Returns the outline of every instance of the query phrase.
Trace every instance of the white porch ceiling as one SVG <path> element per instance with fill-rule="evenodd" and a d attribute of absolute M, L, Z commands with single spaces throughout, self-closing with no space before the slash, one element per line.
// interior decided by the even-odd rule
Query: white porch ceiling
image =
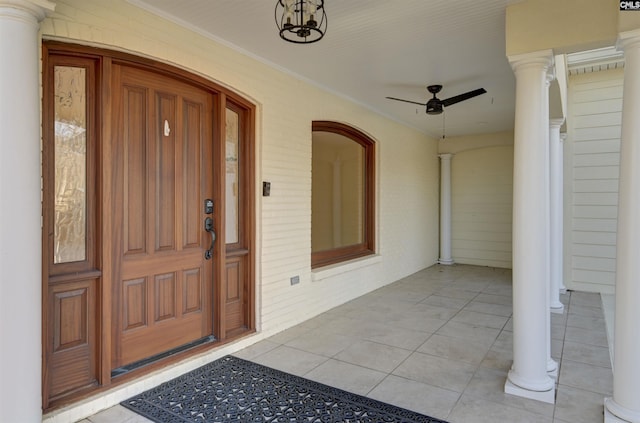
<path fill-rule="evenodd" d="M 423 107 L 385 99 L 389 96 L 425 103 L 431 96 L 426 89 L 426 85 L 439 84 L 444 86 L 438 97 L 443 99 L 481 87 L 486 88 L 487 94 L 445 108 L 445 128 L 447 137 L 512 130 L 514 121 L 515 80 L 505 54 L 505 7 L 519 0 L 324 0 L 329 25 L 325 37 L 315 44 L 297 45 L 279 39 L 274 16 L 275 0 L 129 0 L 134 4 L 188 27 L 327 89 L 434 137 L 441 137 L 443 128 L 443 115 L 428 116 Z"/>

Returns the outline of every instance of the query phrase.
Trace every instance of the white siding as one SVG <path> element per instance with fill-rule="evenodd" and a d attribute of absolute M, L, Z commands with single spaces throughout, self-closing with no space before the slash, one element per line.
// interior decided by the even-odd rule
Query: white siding
<path fill-rule="evenodd" d="M 565 224 L 565 285 L 571 289 L 609 293 L 614 292 L 618 191 L 618 178 L 619 172 L 623 69 L 571 76 L 569 80 L 569 115 L 567 119 L 567 132 L 565 172 L 565 201 L 567 224 Z"/>
<path fill-rule="evenodd" d="M 452 254 L 456 263 L 512 268 L 512 203 L 513 181 L 513 145 L 508 145 L 479 148 L 457 152 L 452 161 Z"/>

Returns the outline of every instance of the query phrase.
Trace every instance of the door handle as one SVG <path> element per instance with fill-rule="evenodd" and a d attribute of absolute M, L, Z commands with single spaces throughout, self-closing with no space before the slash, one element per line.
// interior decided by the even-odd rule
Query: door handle
<path fill-rule="evenodd" d="M 216 238 L 216 234 L 213 227 L 213 220 L 211 217 L 207 217 L 204 223 L 205 231 L 209 232 L 211 235 L 211 243 L 209 249 L 206 250 L 204 254 L 205 259 L 208 260 L 212 258 L 213 254 L 214 245 Z"/>

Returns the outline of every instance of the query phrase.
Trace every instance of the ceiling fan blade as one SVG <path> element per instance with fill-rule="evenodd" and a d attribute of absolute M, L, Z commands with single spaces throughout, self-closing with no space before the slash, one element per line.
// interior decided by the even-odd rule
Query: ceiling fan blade
<path fill-rule="evenodd" d="M 424 106 L 426 106 L 426 103 L 421 103 L 413 101 L 403 99 L 392 97 L 385 97 L 388 99 L 405 102 L 414 104 Z"/>
<path fill-rule="evenodd" d="M 446 107 L 454 104 L 474 97 L 483 94 L 487 92 L 484 88 L 480 88 L 475 90 L 458 95 L 441 101 L 441 104 Z"/>

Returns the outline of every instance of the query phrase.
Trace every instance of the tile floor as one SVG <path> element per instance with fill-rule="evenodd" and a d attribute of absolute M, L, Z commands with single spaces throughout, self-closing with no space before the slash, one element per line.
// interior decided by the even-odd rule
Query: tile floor
<path fill-rule="evenodd" d="M 453 423 L 480 422 L 603 423 L 603 399 L 612 393 L 612 374 L 600 295 L 578 292 L 563 294 L 561 300 L 566 306 L 564 315 L 552 315 L 551 355 L 560 363 L 556 405 L 548 404 L 504 394 L 503 387 L 512 358 L 511 275 L 509 270 L 462 265 L 446 266 L 436 265 L 345 304 L 238 352 L 237 356 L 323 383 L 443 419 Z M 80 422 L 82 423 L 141 423 L 149 421 L 117 405 Z"/>

